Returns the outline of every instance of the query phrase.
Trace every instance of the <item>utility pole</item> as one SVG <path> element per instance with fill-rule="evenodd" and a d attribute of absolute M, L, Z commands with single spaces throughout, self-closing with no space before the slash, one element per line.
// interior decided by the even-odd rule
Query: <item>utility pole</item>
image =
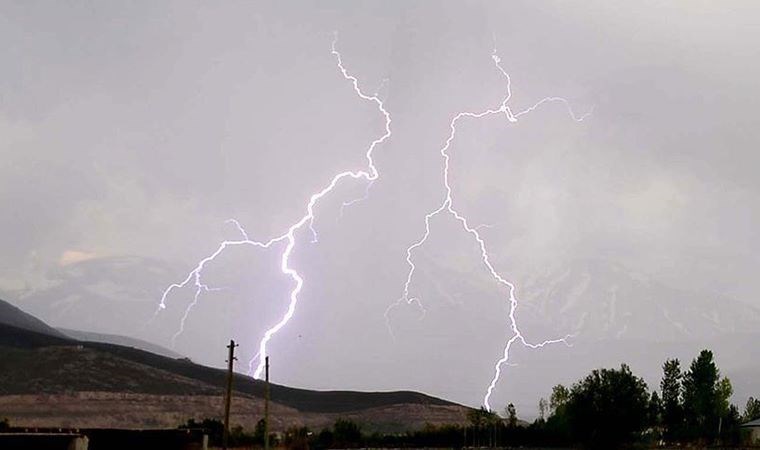
<path fill-rule="evenodd" d="M 265 409 L 264 413 L 265 417 L 265 433 L 264 440 L 265 450 L 269 450 L 269 405 L 270 395 L 269 372 L 269 358 L 267 355 L 265 358 Z"/>
<path fill-rule="evenodd" d="M 230 424 L 230 410 L 232 394 L 233 370 L 233 365 L 236 358 L 234 355 L 234 351 L 237 344 L 235 344 L 234 340 L 230 340 L 230 344 L 226 347 L 229 349 L 227 363 L 228 361 L 228 367 L 226 385 L 225 405 L 224 416 L 223 447 L 224 450 L 228 449 L 228 444 Z"/>

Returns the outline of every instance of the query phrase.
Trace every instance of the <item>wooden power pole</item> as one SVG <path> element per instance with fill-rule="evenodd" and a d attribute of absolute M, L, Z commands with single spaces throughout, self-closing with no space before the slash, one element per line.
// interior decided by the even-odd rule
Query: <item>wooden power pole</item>
<path fill-rule="evenodd" d="M 269 358 L 267 355 L 265 358 L 265 404 L 264 413 L 265 417 L 264 438 L 264 446 L 265 450 L 269 450 L 270 446 L 269 437 L 269 404 L 270 396 L 269 373 Z"/>
<path fill-rule="evenodd" d="M 230 340 L 230 344 L 226 347 L 229 349 L 227 363 L 228 361 L 228 367 L 226 385 L 224 419 L 223 442 L 223 449 L 227 450 L 228 444 L 230 425 L 230 411 L 232 395 L 233 369 L 233 364 L 236 359 L 234 355 L 235 348 L 237 345 L 234 340 Z"/>

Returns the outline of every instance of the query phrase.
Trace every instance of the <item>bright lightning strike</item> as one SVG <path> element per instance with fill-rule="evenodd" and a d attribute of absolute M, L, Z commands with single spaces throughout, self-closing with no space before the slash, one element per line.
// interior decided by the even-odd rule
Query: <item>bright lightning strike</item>
<path fill-rule="evenodd" d="M 461 224 L 464 231 L 473 237 L 479 248 L 482 262 L 493 279 L 500 285 L 507 288 L 509 305 L 509 325 L 513 335 L 505 344 L 502 357 L 496 362 L 492 379 L 486 390 L 482 404 L 491 411 L 490 399 L 494 389 L 501 376 L 502 366 L 509 363 L 509 354 L 513 344 L 519 341 L 522 345 L 533 349 L 560 342 L 569 345 L 567 341 L 570 336 L 559 339 L 547 340 L 537 344 L 528 342 L 520 331 L 516 317 L 517 301 L 515 294 L 515 285 L 502 276 L 492 265 L 486 244 L 479 231 L 480 226 L 471 226 L 467 218 L 455 209 L 450 177 L 450 159 L 449 150 L 456 135 L 458 122 L 466 118 L 479 119 L 494 115 L 503 114 L 509 122 L 517 122 L 520 117 L 547 103 L 558 102 L 564 105 L 572 119 L 578 122 L 583 121 L 590 113 L 577 117 L 566 99 L 559 97 L 546 97 L 527 109 L 514 113 L 508 105 L 511 98 L 511 78 L 501 65 L 501 60 L 494 49 L 492 59 L 496 67 L 506 79 L 506 94 L 498 108 L 477 112 L 460 112 L 449 123 L 450 132 L 440 152 L 444 162 L 443 179 L 445 194 L 441 205 L 424 217 L 425 229 L 421 238 L 410 246 L 406 252 L 406 261 L 409 267 L 401 298 L 389 306 L 385 313 L 386 321 L 390 331 L 389 314 L 392 309 L 404 303 L 414 304 L 424 312 L 424 306 L 419 298 L 410 295 L 410 286 L 416 270 L 412 255 L 415 250 L 424 245 L 431 233 L 430 219 L 440 214 L 448 214 Z"/>
<path fill-rule="evenodd" d="M 294 285 L 289 296 L 288 308 L 279 321 L 267 329 L 259 343 L 258 351 L 248 364 L 251 368 L 254 360 L 258 359 L 258 364 L 253 373 L 254 378 L 260 378 L 264 365 L 268 344 L 275 334 L 287 324 L 294 314 L 304 282 L 302 277 L 290 264 L 290 258 L 296 246 L 296 233 L 307 227 L 312 235 L 312 242 L 316 242 L 317 234 L 313 226 L 315 215 L 315 208 L 320 200 L 333 191 L 343 179 L 362 179 L 369 183 L 373 182 L 380 176 L 373 162 L 373 153 L 376 147 L 391 137 L 391 118 L 378 94 L 367 95 L 360 89 L 358 79 L 349 73 L 343 64 L 341 54 L 336 50 L 337 32 L 331 46 L 331 53 L 335 57 L 338 69 L 344 78 L 351 84 L 356 95 L 364 100 L 375 104 L 385 121 L 384 134 L 372 141 L 366 151 L 367 169 L 359 171 L 346 171 L 336 174 L 325 187 L 311 195 L 307 204 L 305 214 L 282 234 L 267 241 L 255 241 L 250 239 L 241 225 L 236 220 L 230 220 L 239 230 L 243 238 L 239 240 L 226 240 L 221 243 L 215 252 L 200 261 L 182 282 L 170 285 L 163 294 L 156 313 L 166 308 L 167 298 L 174 290 L 184 288 L 192 283 L 195 288 L 194 300 L 187 306 L 178 331 L 173 337 L 173 341 L 183 332 L 186 319 L 202 293 L 212 289 L 202 282 L 203 269 L 228 247 L 244 245 L 267 249 L 279 243 L 286 243 L 280 255 L 280 266 L 283 273 L 290 277 Z"/>
<path fill-rule="evenodd" d="M 374 103 L 385 120 L 385 131 L 383 135 L 371 142 L 365 153 L 367 161 L 367 169 L 362 171 L 346 171 L 336 174 L 327 185 L 309 198 L 305 214 L 282 234 L 267 241 L 251 240 L 242 226 L 234 219 L 229 220 L 241 234 L 242 240 L 224 240 L 215 252 L 200 261 L 182 282 L 170 285 L 163 293 L 156 315 L 165 308 L 168 296 L 174 291 L 192 284 L 195 288 L 193 300 L 187 307 L 181 320 L 179 329 L 172 339 L 173 343 L 183 332 L 186 320 L 202 293 L 217 290 L 206 285 L 202 280 L 203 269 L 228 247 L 245 245 L 268 250 L 277 244 L 285 244 L 280 254 L 280 266 L 282 273 L 290 277 L 295 286 L 290 291 L 288 307 L 281 319 L 267 330 L 260 341 L 258 351 L 248 364 L 250 368 L 257 359 L 258 364 L 253 372 L 254 377 L 259 378 L 262 372 L 268 344 L 275 334 L 288 323 L 294 314 L 304 282 L 300 274 L 290 266 L 290 258 L 296 246 L 296 233 L 307 227 L 312 236 L 312 242 L 317 242 L 317 233 L 313 225 L 315 218 L 315 208 L 321 199 L 330 193 L 344 178 L 361 179 L 367 182 L 365 196 L 342 204 L 341 210 L 366 198 L 373 183 L 379 176 L 372 157 L 374 149 L 391 137 L 391 118 L 378 94 L 368 95 L 361 90 L 357 79 L 348 73 L 336 48 L 337 36 L 332 45 L 332 54 L 343 77 L 350 82 L 356 95 L 366 101 Z M 480 229 L 489 225 L 471 226 L 467 218 L 455 209 L 452 189 L 449 176 L 450 162 L 449 150 L 456 135 L 458 122 L 466 118 L 479 119 L 494 115 L 503 114 L 509 122 L 515 123 L 522 116 L 533 111 L 546 103 L 562 103 L 574 121 L 583 121 L 590 113 L 577 117 L 566 99 L 559 97 L 546 97 L 527 109 L 514 113 L 508 105 L 511 98 L 511 78 L 501 65 L 501 61 L 495 51 L 491 57 L 496 67 L 506 79 L 506 94 L 498 108 L 477 112 L 461 112 L 452 119 L 449 126 L 450 132 L 440 152 L 444 162 L 443 179 L 445 195 L 440 207 L 425 215 L 425 230 L 422 237 L 406 250 L 406 261 L 409 267 L 402 296 L 387 308 L 385 315 L 388 327 L 392 334 L 389 318 L 392 309 L 404 303 L 417 305 L 424 317 L 425 309 L 420 299 L 410 295 L 410 288 L 416 269 L 412 253 L 426 242 L 431 233 L 430 219 L 440 214 L 448 214 L 460 223 L 464 231 L 473 237 L 480 250 L 482 262 L 494 280 L 500 285 L 507 288 L 509 305 L 509 324 L 513 335 L 505 344 L 503 355 L 495 364 L 493 377 L 487 389 L 483 402 L 487 408 L 491 409 L 489 401 L 495 387 L 500 378 L 503 366 L 510 366 L 509 354 L 513 344 L 518 342 L 529 348 L 537 348 L 560 342 L 567 344 L 567 338 L 547 340 L 537 344 L 528 342 L 523 336 L 518 326 L 516 315 L 517 302 L 514 285 L 506 279 L 493 267 L 485 242 L 480 233 Z"/>

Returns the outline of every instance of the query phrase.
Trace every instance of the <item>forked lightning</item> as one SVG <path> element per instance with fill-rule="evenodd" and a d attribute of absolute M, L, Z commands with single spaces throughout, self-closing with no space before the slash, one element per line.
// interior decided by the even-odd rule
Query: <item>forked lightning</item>
<path fill-rule="evenodd" d="M 368 95 L 361 90 L 358 80 L 348 72 L 336 47 L 337 35 L 332 44 L 332 53 L 342 76 L 349 82 L 358 97 L 375 105 L 385 121 L 384 133 L 370 143 L 365 153 L 367 162 L 367 169 L 359 171 L 346 171 L 336 174 L 325 187 L 311 195 L 305 207 L 305 214 L 280 235 L 265 241 L 250 240 L 242 225 L 233 219 L 229 220 L 241 234 L 241 239 L 223 241 L 215 252 L 200 261 L 182 282 L 170 285 L 163 293 L 156 314 L 165 309 L 168 297 L 175 290 L 191 285 L 195 288 L 193 300 L 186 308 L 172 342 L 176 340 L 184 330 L 186 320 L 202 293 L 217 290 L 205 284 L 202 279 L 203 269 L 229 247 L 243 245 L 266 249 L 281 245 L 280 264 L 282 272 L 291 278 L 294 285 L 290 292 L 288 308 L 279 321 L 267 329 L 259 343 L 258 351 L 249 364 L 250 368 L 258 360 L 253 376 L 259 378 L 263 370 L 268 344 L 272 338 L 293 317 L 304 282 L 302 277 L 290 264 L 290 258 L 296 246 L 297 233 L 307 227 L 315 243 L 317 239 L 317 233 L 313 226 L 316 208 L 320 200 L 332 192 L 343 179 L 360 179 L 367 183 L 367 194 L 370 186 L 380 177 L 372 158 L 374 150 L 391 137 L 391 117 L 378 94 Z M 530 343 L 524 337 L 518 326 L 516 315 L 517 302 L 514 285 L 501 275 L 493 266 L 484 240 L 479 231 L 481 226 L 474 226 L 455 208 L 450 178 L 450 148 L 455 138 L 459 121 L 467 118 L 476 119 L 502 114 L 510 122 L 517 122 L 520 117 L 547 103 L 563 103 L 573 120 L 580 122 L 589 114 L 577 117 L 566 99 L 559 97 L 548 97 L 519 112 L 513 112 L 508 104 L 511 98 L 511 78 L 501 65 L 501 61 L 495 51 L 491 57 L 496 67 L 506 80 L 506 94 L 498 108 L 477 112 L 460 112 L 450 121 L 448 137 L 440 151 L 444 165 L 443 175 L 444 197 L 441 205 L 424 216 L 425 229 L 422 237 L 406 250 L 406 261 L 409 267 L 401 297 L 389 306 L 385 313 L 387 326 L 391 332 L 389 314 L 393 308 L 403 304 L 414 304 L 424 312 L 423 304 L 419 298 L 410 295 L 410 288 L 416 269 L 412 253 L 426 242 L 431 233 L 430 219 L 440 214 L 447 214 L 461 224 L 463 230 L 470 235 L 478 246 L 483 264 L 496 282 L 507 289 L 509 306 L 509 325 L 512 335 L 505 345 L 503 354 L 495 364 L 493 377 L 486 390 L 483 402 L 486 408 L 490 409 L 490 398 L 501 375 L 501 368 L 508 363 L 510 350 L 516 341 L 530 348 L 538 348 L 552 343 L 567 342 L 566 338 L 546 340 L 540 343 Z M 342 203 L 341 209 L 365 198 L 366 192 L 364 198 Z"/>

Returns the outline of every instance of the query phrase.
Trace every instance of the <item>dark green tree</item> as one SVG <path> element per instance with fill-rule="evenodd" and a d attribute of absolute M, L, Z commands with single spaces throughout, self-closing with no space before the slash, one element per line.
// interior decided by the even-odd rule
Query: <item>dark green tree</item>
<path fill-rule="evenodd" d="M 570 397 L 570 392 L 564 385 L 559 384 L 553 387 L 551 395 L 549 404 L 551 413 L 554 414 L 567 403 Z"/>
<path fill-rule="evenodd" d="M 517 415 L 515 406 L 511 403 L 509 403 L 506 408 L 507 418 L 507 425 L 509 428 L 513 428 L 517 427 Z"/>
<path fill-rule="evenodd" d="M 10 429 L 10 427 L 9 420 L 6 418 L 2 418 L 4 419 L 0 420 L 0 432 L 6 431 Z"/>
<path fill-rule="evenodd" d="M 595 370 L 583 380 L 573 386 L 566 407 L 566 412 L 573 437 L 579 442 L 590 448 L 609 449 L 617 448 L 622 444 L 637 440 L 646 426 L 649 398 L 645 381 L 633 374 L 628 366 L 623 364 L 619 370 L 611 369 Z"/>
<path fill-rule="evenodd" d="M 482 428 L 487 427 L 499 421 L 499 416 L 495 413 L 490 411 L 484 407 L 480 407 L 479 409 L 473 409 L 469 410 L 467 416 L 471 426 L 475 428 Z"/>
<path fill-rule="evenodd" d="M 334 423 L 333 430 L 333 444 L 339 447 L 359 447 L 362 442 L 362 438 L 361 427 L 356 423 L 350 420 L 344 419 L 339 419 Z"/>
<path fill-rule="evenodd" d="M 648 406 L 648 425 L 655 428 L 659 427 L 662 423 L 662 402 L 657 392 L 653 391 L 650 398 Z"/>
<path fill-rule="evenodd" d="M 750 421 L 760 419 L 760 399 L 756 399 L 751 396 L 746 403 L 744 413 L 741 419 L 745 421 Z"/>
<path fill-rule="evenodd" d="M 253 438 L 256 443 L 260 445 L 263 445 L 265 441 L 266 426 L 266 422 L 264 418 L 261 418 L 257 423 L 254 430 Z"/>
<path fill-rule="evenodd" d="M 722 423 L 720 436 L 721 444 L 729 444 L 738 445 L 741 441 L 741 430 L 740 426 L 742 422 L 742 416 L 737 406 L 732 404 L 730 404 L 728 410 L 723 419 Z"/>
<path fill-rule="evenodd" d="M 475 446 L 479 446 L 483 443 L 487 444 L 492 435 L 489 432 L 494 425 L 500 421 L 499 416 L 484 407 L 480 407 L 479 409 L 471 409 L 468 413 L 468 419 L 470 426 L 471 443 Z"/>
<path fill-rule="evenodd" d="M 538 403 L 538 407 L 539 413 L 538 421 L 543 422 L 545 421 L 548 407 L 548 403 L 545 398 L 541 398 Z"/>
<path fill-rule="evenodd" d="M 731 382 L 727 377 L 721 378 L 716 387 L 716 395 L 717 413 L 720 418 L 726 418 L 731 407 L 729 400 L 733 393 L 733 388 Z"/>
<path fill-rule="evenodd" d="M 329 429 L 325 428 L 318 434 L 316 440 L 314 444 L 315 448 L 320 449 L 334 448 L 333 442 L 334 440 L 333 432 Z"/>
<path fill-rule="evenodd" d="M 568 415 L 566 410 L 570 397 L 570 391 L 564 386 L 560 384 L 553 387 L 549 402 L 549 415 L 546 421 L 545 428 L 546 432 L 560 442 L 567 442 L 570 438 L 570 425 Z"/>
<path fill-rule="evenodd" d="M 720 379 L 720 373 L 714 361 L 713 354 L 710 350 L 704 350 L 692 362 L 688 371 L 683 378 L 683 394 L 684 414 L 688 437 L 705 441 L 715 440 L 723 418 L 727 415 L 729 408 L 728 400 L 732 392 L 731 382 L 726 378 Z"/>
<path fill-rule="evenodd" d="M 677 440 L 682 430 L 683 422 L 683 407 L 681 394 L 682 390 L 682 375 L 679 359 L 667 359 L 663 366 L 663 377 L 660 384 L 662 395 L 662 423 L 664 427 L 664 438 L 671 442 Z"/>
<path fill-rule="evenodd" d="M 482 407 L 478 409 L 470 409 L 467 414 L 467 418 L 470 426 L 477 429 L 483 427 L 486 422 L 486 417 L 490 414 L 488 410 L 485 409 L 485 407 Z"/>

